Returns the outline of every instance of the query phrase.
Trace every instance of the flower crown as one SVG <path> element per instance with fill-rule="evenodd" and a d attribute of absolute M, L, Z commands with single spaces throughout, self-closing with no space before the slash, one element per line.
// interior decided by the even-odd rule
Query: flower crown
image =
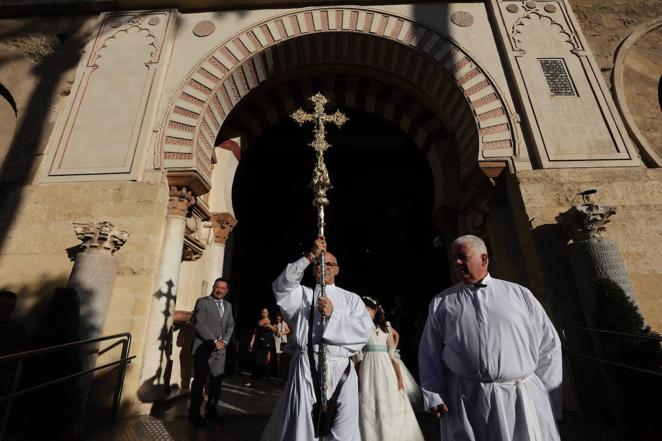
<path fill-rule="evenodd" d="M 383 309 L 382 308 L 378 301 L 373 298 L 369 296 L 364 296 L 363 295 L 362 300 L 371 302 L 372 303 L 379 309 Z"/>

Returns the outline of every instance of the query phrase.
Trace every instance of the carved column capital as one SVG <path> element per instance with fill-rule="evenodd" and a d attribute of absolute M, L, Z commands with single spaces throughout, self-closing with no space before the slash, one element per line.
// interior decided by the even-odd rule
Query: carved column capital
<path fill-rule="evenodd" d="M 238 221 L 229 213 L 225 212 L 223 213 L 211 213 L 210 219 L 213 225 L 215 242 L 221 244 L 225 244 L 231 232 L 236 225 Z"/>
<path fill-rule="evenodd" d="M 95 223 L 90 222 L 88 223 L 73 223 L 76 237 L 83 242 L 81 246 L 84 252 L 100 252 L 112 255 L 121 248 L 128 238 L 129 235 L 127 231 L 115 228 L 113 224 L 107 221 Z"/>
<path fill-rule="evenodd" d="M 610 222 L 608 218 L 616 213 L 616 208 L 609 206 L 600 206 L 593 203 L 589 202 L 581 205 L 575 205 L 565 212 L 559 214 L 556 219 L 565 229 L 575 243 L 601 237 L 606 230 L 606 224 Z"/>
<path fill-rule="evenodd" d="M 186 187 L 171 186 L 170 188 L 168 210 L 167 215 L 174 215 L 186 217 L 190 208 L 196 203 L 196 199 L 192 192 Z"/>

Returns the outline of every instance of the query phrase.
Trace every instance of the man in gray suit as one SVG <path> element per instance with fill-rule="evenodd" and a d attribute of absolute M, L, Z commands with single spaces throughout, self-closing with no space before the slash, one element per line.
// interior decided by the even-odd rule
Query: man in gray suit
<path fill-rule="evenodd" d="M 219 277 L 215 282 L 210 295 L 197 300 L 193 313 L 193 319 L 195 331 L 195 339 L 193 343 L 194 380 L 192 384 L 189 411 L 189 421 L 193 424 L 201 426 L 206 423 L 200 414 L 204 386 L 209 377 L 208 398 L 205 419 L 220 422 L 221 418 L 217 412 L 217 404 L 219 400 L 223 375 L 225 369 L 226 347 L 230 340 L 234 329 L 234 323 L 231 304 L 224 299 L 229 290 L 228 281 Z"/>

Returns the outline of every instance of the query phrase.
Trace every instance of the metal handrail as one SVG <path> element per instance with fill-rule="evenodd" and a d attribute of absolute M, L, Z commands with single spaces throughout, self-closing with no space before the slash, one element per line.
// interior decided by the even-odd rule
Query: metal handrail
<path fill-rule="evenodd" d="M 71 348 L 87 344 L 105 341 L 122 337 L 127 337 L 129 347 L 132 338 L 131 333 L 125 332 L 97 338 L 84 340 L 53 346 L 13 354 L 0 357 L 0 363 L 20 358 L 25 358 Z"/>
<path fill-rule="evenodd" d="M 0 364 L 14 360 L 18 360 L 22 361 L 23 359 L 78 347 L 90 344 L 116 339 L 121 339 L 107 348 L 97 350 L 95 355 L 101 355 L 118 344 L 122 345 L 121 356 L 119 360 L 72 374 L 25 389 L 19 391 L 15 391 L 8 395 L 0 396 L 0 403 L 7 402 L 11 403 L 16 398 L 54 385 L 73 380 L 82 376 L 87 375 L 99 370 L 118 365 L 120 370 L 113 401 L 111 420 L 115 423 L 121 397 L 127 364 L 137 356 L 129 356 L 132 337 L 131 333 L 125 332 L 102 337 L 78 341 L 54 346 L 32 350 L 4 356 L 0 357 Z M 0 439 L 2 434 L 0 431 Z"/>
<path fill-rule="evenodd" d="M 602 358 L 576 352 L 570 350 L 565 330 L 570 329 L 582 330 L 586 331 L 628 338 L 634 338 L 662 342 L 662 336 L 658 336 L 642 334 L 634 334 L 588 327 L 576 326 L 569 325 L 562 328 L 560 334 L 567 355 L 571 355 L 610 365 L 628 369 L 656 376 L 662 377 L 662 372 L 654 371 Z"/>
<path fill-rule="evenodd" d="M 607 330 L 595 328 L 578 326 L 571 325 L 567 325 L 561 329 L 576 329 L 605 334 L 609 334 L 619 336 L 634 338 L 645 339 L 662 342 L 662 336 L 658 336 L 643 334 L 633 334 L 616 331 Z"/>
<path fill-rule="evenodd" d="M 49 387 L 57 384 L 62 383 L 99 370 L 112 366 L 129 362 L 137 357 L 135 355 L 130 357 L 124 358 L 114 362 L 109 363 L 93 368 L 84 370 L 80 372 L 63 377 L 35 386 L 7 395 L 0 397 L 0 403 L 12 399 Z"/>

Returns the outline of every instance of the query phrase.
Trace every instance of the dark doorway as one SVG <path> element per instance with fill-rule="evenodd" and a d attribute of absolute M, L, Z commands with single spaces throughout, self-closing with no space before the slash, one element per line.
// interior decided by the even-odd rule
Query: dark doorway
<path fill-rule="evenodd" d="M 415 356 L 413 348 L 430 299 L 451 283 L 444 248 L 436 247 L 434 238 L 440 235 L 433 226 L 431 215 L 434 197 L 433 179 L 429 165 L 420 148 L 400 129 L 378 116 L 360 111 L 343 110 L 351 120 L 340 130 L 330 127 L 327 139 L 334 145 L 325 156 L 334 188 L 329 193 L 330 205 L 327 210 L 327 239 L 330 249 L 338 258 L 341 269 L 336 284 L 361 295 L 369 295 L 379 299 L 388 313 L 399 295 L 408 318 L 406 329 L 399 329 L 403 337 L 401 348 L 409 347 L 407 360 Z M 277 311 L 270 284 L 287 265 L 309 250 L 317 231 L 315 210 L 312 205 L 312 191 L 308 188 L 314 164 L 314 154 L 308 143 L 313 139 L 311 126 L 300 128 L 291 120 L 283 120 L 268 130 L 243 153 L 234 181 L 233 198 L 238 225 L 234 231 L 234 254 L 232 264 L 233 300 L 239 309 L 238 336 L 243 354 L 261 308 L 266 306 L 273 312 Z M 310 287 L 313 279 L 308 275 L 304 282 Z"/>

